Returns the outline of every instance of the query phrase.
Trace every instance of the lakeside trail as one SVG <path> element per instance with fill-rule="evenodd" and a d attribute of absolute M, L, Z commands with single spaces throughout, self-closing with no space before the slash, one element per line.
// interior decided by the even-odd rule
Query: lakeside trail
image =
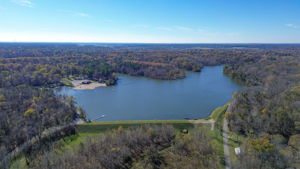
<path fill-rule="evenodd" d="M 227 169 L 231 169 L 232 167 L 230 158 L 230 154 L 228 144 L 228 132 L 229 134 L 228 122 L 226 118 L 227 117 L 224 117 L 223 124 L 223 141 L 224 151 L 225 167 Z M 230 104 L 229 104 L 226 112 L 229 112 L 230 106 Z"/>

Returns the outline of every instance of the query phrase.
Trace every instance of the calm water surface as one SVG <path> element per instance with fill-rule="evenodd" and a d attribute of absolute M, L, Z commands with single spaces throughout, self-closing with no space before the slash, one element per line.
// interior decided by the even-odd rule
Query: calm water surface
<path fill-rule="evenodd" d="M 132 120 L 176 119 L 193 118 L 205 118 L 217 107 L 223 105 L 229 101 L 233 92 L 238 91 L 240 87 L 223 74 L 223 66 L 215 66 L 213 67 L 207 67 L 203 68 L 201 73 L 194 73 L 188 72 L 186 79 L 171 81 L 155 80 L 142 77 L 134 77 L 120 74 L 118 83 L 116 86 L 108 87 L 99 87 L 93 90 L 76 90 L 66 87 L 61 88 L 60 93 L 75 97 L 76 102 L 87 112 L 87 117 L 92 120 L 104 114 L 107 116 L 99 121 Z"/>

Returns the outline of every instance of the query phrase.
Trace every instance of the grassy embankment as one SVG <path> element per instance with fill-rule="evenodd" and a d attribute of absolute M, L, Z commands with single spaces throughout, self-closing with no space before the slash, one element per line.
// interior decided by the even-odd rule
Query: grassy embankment
<path fill-rule="evenodd" d="M 188 120 L 148 120 L 126 121 L 121 121 L 99 122 L 93 122 L 77 125 L 77 134 L 70 136 L 64 138 L 60 140 L 58 144 L 60 145 L 56 152 L 62 152 L 68 149 L 74 149 L 87 138 L 94 136 L 98 136 L 113 129 L 116 129 L 120 127 L 127 128 L 132 126 L 151 125 L 172 125 L 176 131 L 179 137 L 185 136 L 180 132 L 184 129 L 188 129 L 190 133 L 194 130 L 201 128 L 205 128 L 209 136 L 213 138 L 211 143 L 216 150 L 219 157 L 222 159 L 224 158 L 223 147 L 222 128 L 222 124 L 223 118 L 227 108 L 227 104 L 214 110 L 210 116 L 206 119 L 200 119 L 205 123 L 201 124 L 201 123 L 196 124 L 192 123 Z M 11 169 L 17 168 L 21 166 L 26 166 L 24 156 L 15 161 Z M 210 124 L 206 123 L 212 118 L 215 122 L 215 126 L 214 130 L 210 130 Z"/>
<path fill-rule="evenodd" d="M 236 147 L 240 147 L 242 143 L 246 141 L 246 139 L 244 136 L 238 135 L 232 132 L 229 132 L 228 135 L 229 136 L 228 143 L 230 154 L 230 158 L 232 163 L 234 163 L 237 159 L 237 157 L 234 150 Z M 227 111 L 228 104 L 225 104 L 225 105 L 216 109 L 215 110 L 210 116 L 210 118 L 214 119 L 216 122 L 216 127 L 217 131 L 215 132 L 219 132 L 222 134 L 222 130 L 223 122 L 225 115 L 226 109 Z M 221 135 L 221 138 L 218 138 L 223 140 L 223 138 Z M 223 149 L 223 144 L 222 147 Z"/>

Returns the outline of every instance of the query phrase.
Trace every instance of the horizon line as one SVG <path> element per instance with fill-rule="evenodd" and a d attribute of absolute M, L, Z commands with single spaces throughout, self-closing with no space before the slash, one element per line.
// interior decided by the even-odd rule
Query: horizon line
<path fill-rule="evenodd" d="M 62 42 L 56 41 L 58 42 L 52 41 L 21 41 L 17 42 L 7 41 L 0 41 L 0 43 L 74 43 L 72 44 L 81 43 L 90 44 L 94 43 L 105 44 L 179 44 L 177 45 L 184 44 L 192 44 L 190 45 L 196 44 L 194 45 L 201 44 L 300 44 L 300 42 L 263 42 L 201 42 L 197 43 L 191 42 L 192 43 L 182 42 L 80 42 L 68 41 Z"/>

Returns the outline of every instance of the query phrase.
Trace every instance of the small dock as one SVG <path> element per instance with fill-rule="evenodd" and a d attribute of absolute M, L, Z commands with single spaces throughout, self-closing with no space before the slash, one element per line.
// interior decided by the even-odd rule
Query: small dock
<path fill-rule="evenodd" d="M 93 121 L 97 121 L 98 120 L 106 117 L 105 113 L 104 115 L 102 115 L 99 117 L 92 120 Z"/>

